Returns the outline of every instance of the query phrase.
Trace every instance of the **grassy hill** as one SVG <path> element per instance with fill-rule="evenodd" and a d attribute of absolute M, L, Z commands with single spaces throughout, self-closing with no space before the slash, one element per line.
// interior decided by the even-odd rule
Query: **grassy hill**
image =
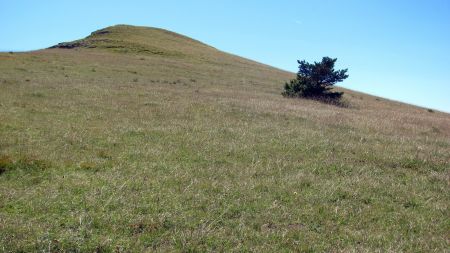
<path fill-rule="evenodd" d="M 177 251 L 244 251 L 267 252 L 285 251 L 372 252 L 376 251 L 443 252 L 449 249 L 450 157 L 450 115 L 347 90 L 344 97 L 350 107 L 343 108 L 308 100 L 283 98 L 280 94 L 284 82 L 292 78 L 294 74 L 223 52 L 187 37 L 159 29 L 120 25 L 102 29 L 79 41 L 63 43 L 49 49 L 23 53 L 0 53 L 0 250 L 6 252 L 61 251 L 102 252 Z"/>

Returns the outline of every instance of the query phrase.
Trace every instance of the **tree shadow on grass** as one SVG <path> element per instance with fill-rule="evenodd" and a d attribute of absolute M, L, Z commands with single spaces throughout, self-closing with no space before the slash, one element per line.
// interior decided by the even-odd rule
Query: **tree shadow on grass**
<path fill-rule="evenodd" d="M 285 96 L 285 97 L 297 99 L 304 99 L 316 101 L 326 104 L 331 105 L 342 108 L 351 108 L 351 104 L 346 100 L 341 98 L 343 97 L 341 96 L 333 96 L 324 95 L 320 96 Z"/>

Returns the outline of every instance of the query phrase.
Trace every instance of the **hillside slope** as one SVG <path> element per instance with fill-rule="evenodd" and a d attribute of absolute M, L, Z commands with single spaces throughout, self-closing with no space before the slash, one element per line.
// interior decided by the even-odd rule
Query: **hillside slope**
<path fill-rule="evenodd" d="M 5 252 L 26 251 L 190 251 L 358 251 L 444 251 L 448 249 L 449 216 L 450 115 L 347 90 L 344 96 L 350 107 L 342 108 L 307 100 L 283 98 L 280 94 L 284 82 L 292 78 L 294 74 L 223 52 L 190 38 L 160 29 L 120 25 L 102 29 L 81 40 L 60 44 L 49 49 L 23 53 L 0 53 L 0 245 Z"/>

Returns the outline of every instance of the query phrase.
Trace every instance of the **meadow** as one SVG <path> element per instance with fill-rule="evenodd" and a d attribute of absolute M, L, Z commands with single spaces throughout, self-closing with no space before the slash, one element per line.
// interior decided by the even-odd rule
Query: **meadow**
<path fill-rule="evenodd" d="M 349 107 L 339 107 L 310 100 L 284 98 L 281 94 L 284 82 L 292 78 L 294 74 L 223 52 L 194 40 L 164 30 L 127 26 L 115 26 L 97 32 L 84 40 L 55 48 L 22 53 L 0 53 L 0 252 L 135 252 L 173 251 L 188 252 L 221 251 L 282 252 L 445 252 L 449 250 L 450 156 L 450 115 L 340 88 Z"/>

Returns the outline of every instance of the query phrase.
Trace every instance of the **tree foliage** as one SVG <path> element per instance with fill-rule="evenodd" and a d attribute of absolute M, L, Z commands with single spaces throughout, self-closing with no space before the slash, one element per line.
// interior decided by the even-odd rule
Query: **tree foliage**
<path fill-rule="evenodd" d="M 298 61 L 299 65 L 299 70 L 296 78 L 285 84 L 283 95 L 290 97 L 297 97 L 335 99 L 339 100 L 344 92 L 332 92 L 331 90 L 334 84 L 342 81 L 348 77 L 347 73 L 347 69 L 341 70 L 334 70 L 334 66 L 337 58 L 323 57 L 322 61 L 320 62 L 309 63 L 304 60 Z"/>

